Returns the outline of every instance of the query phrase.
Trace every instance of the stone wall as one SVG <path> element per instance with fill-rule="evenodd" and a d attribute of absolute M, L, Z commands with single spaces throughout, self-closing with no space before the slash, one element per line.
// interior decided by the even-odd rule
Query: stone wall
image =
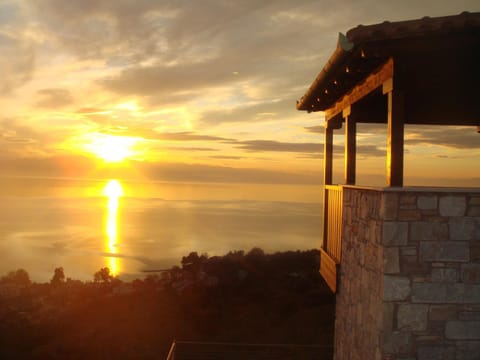
<path fill-rule="evenodd" d="M 335 359 L 348 359 L 352 360 L 379 359 L 381 355 L 380 335 L 383 328 L 383 318 L 382 314 L 383 302 L 383 251 L 381 240 L 383 222 L 380 217 L 381 205 L 381 193 L 369 191 L 343 188 L 343 217 L 342 254 L 339 279 L 337 286 L 335 332 Z"/>
<path fill-rule="evenodd" d="M 344 187 L 344 200 L 342 254 L 336 312 L 336 359 L 419 359 L 480 359 L 480 191 L 474 192 L 438 190 L 383 189 L 379 190 Z"/>

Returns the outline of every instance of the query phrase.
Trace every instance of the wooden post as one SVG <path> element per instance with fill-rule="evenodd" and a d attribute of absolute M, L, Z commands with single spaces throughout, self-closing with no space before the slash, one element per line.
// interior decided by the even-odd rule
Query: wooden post
<path fill-rule="evenodd" d="M 328 192 L 326 186 L 332 184 L 333 164 L 333 128 L 326 120 L 325 125 L 324 155 L 324 185 L 323 208 L 323 233 L 321 247 L 322 249 L 326 249 L 326 245 L 328 236 L 327 230 L 328 218 Z"/>
<path fill-rule="evenodd" d="M 343 110 L 342 115 L 345 120 L 345 160 L 344 167 L 345 184 L 350 185 L 354 185 L 356 181 L 356 124 L 355 120 L 351 115 L 351 107 L 349 106 Z"/>
<path fill-rule="evenodd" d="M 383 93 L 388 95 L 388 132 L 387 155 L 387 185 L 402 187 L 403 185 L 404 149 L 404 128 L 405 114 L 404 93 L 399 89 L 394 89 L 393 82 L 393 77 L 383 84 Z"/>
<path fill-rule="evenodd" d="M 333 163 L 333 128 L 329 126 L 328 121 L 325 124 L 325 129 L 324 152 L 324 185 L 332 185 Z"/>

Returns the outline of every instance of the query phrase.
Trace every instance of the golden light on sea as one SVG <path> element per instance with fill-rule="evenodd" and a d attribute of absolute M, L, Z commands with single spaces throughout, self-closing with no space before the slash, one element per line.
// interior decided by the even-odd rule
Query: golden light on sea
<path fill-rule="evenodd" d="M 103 194 L 107 197 L 106 217 L 105 226 L 105 252 L 110 255 L 107 259 L 107 266 L 110 270 L 110 273 L 115 276 L 120 272 L 120 259 L 116 256 L 118 250 L 117 248 L 119 239 L 118 230 L 119 199 L 123 194 L 123 188 L 121 184 L 118 180 L 113 179 L 108 181 L 103 190 Z"/>

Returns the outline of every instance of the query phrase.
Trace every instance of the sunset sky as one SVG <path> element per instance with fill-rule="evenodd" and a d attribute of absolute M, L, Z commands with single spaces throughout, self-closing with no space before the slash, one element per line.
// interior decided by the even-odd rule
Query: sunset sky
<path fill-rule="evenodd" d="M 36 1 L 0 0 L 0 176 L 16 176 L 94 178 L 116 177 L 165 181 L 313 184 L 322 183 L 323 113 L 309 114 L 295 110 L 295 103 L 305 92 L 334 50 L 338 34 L 358 25 L 455 14 L 465 11 L 480 11 L 479 0 L 437 1 L 386 1 L 270 0 L 266 1 L 40 0 Z M 411 176 L 449 178 L 466 185 L 480 186 L 480 172 L 476 164 L 480 155 L 480 137 L 474 129 L 408 128 L 407 134 L 406 174 Z M 385 137 L 383 132 L 367 127 L 360 129 L 359 172 L 368 183 L 369 176 L 384 176 Z M 446 160 L 451 170 L 445 173 Z"/>

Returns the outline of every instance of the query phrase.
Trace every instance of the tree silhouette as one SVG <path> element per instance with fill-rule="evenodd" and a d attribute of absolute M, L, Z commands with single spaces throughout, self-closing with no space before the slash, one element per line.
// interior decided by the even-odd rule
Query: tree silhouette
<path fill-rule="evenodd" d="M 15 271 L 11 271 L 6 275 L 1 278 L 1 282 L 8 283 L 13 283 L 18 285 L 22 285 L 26 286 L 31 284 L 31 281 L 29 275 L 27 271 L 23 269 L 18 269 Z"/>
<path fill-rule="evenodd" d="M 112 281 L 113 277 L 110 273 L 110 269 L 108 267 L 104 267 L 102 268 L 94 274 L 94 282 L 97 283 L 101 282 L 102 283 L 109 283 Z"/>
<path fill-rule="evenodd" d="M 65 276 L 63 267 L 57 267 L 59 268 L 55 268 L 53 277 L 52 278 L 50 282 L 52 285 L 56 286 L 61 284 L 65 282 Z"/>

